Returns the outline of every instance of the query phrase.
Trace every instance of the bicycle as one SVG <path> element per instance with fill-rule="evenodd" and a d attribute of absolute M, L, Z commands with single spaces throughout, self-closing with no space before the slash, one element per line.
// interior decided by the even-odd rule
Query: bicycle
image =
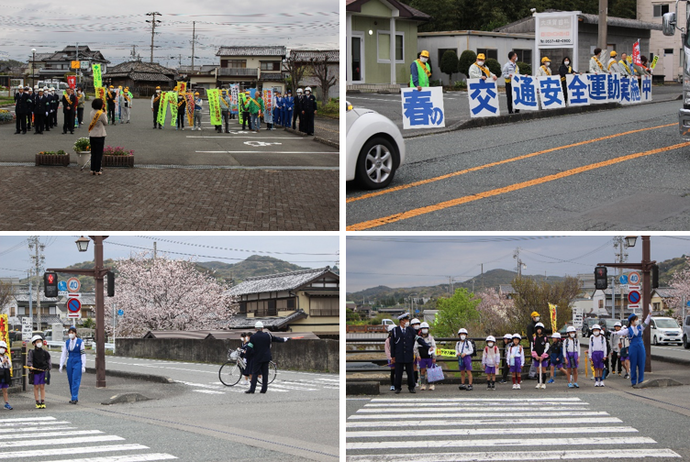
<path fill-rule="evenodd" d="M 230 349 L 227 356 L 228 360 L 219 368 L 219 380 L 226 386 L 232 386 L 236 385 L 244 374 L 244 371 L 246 367 L 246 360 L 240 356 L 242 351 L 240 347 L 234 350 Z M 275 362 L 270 361 L 269 366 L 269 379 L 268 384 L 271 384 L 275 379 L 277 375 L 277 366 Z M 262 378 L 260 375 L 257 382 L 262 385 Z"/>

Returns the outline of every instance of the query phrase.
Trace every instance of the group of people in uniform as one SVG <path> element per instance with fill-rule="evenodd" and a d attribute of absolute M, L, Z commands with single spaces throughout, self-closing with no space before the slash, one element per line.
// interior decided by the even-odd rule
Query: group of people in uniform
<path fill-rule="evenodd" d="M 80 87 L 75 90 L 68 88 L 62 95 L 52 87 L 46 87 L 33 89 L 29 86 L 18 88 L 14 95 L 16 122 L 16 129 L 15 134 L 25 134 L 34 128 L 34 134 L 42 134 L 58 127 L 58 115 L 60 104 L 62 104 L 63 120 L 62 132 L 66 135 L 67 132 L 74 133 L 74 129 L 82 125 L 85 95 Z"/>

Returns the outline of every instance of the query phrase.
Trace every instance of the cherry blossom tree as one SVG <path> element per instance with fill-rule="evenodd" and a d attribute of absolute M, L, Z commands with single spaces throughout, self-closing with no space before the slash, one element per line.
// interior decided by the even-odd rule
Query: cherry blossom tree
<path fill-rule="evenodd" d="M 680 316 L 682 313 L 682 306 L 683 299 L 686 301 L 690 300 L 690 256 L 685 256 L 686 264 L 683 269 L 674 273 L 669 284 L 671 288 L 675 289 L 676 292 L 671 300 L 669 304 L 670 309 L 673 310 L 673 314 Z"/>
<path fill-rule="evenodd" d="M 501 336 L 506 333 L 515 331 L 515 305 L 512 299 L 508 299 L 505 295 L 499 293 L 493 288 L 487 288 L 477 294 L 481 301 L 477 307 L 479 314 L 480 320 L 479 324 L 485 335 L 493 335 L 497 337 Z"/>
<path fill-rule="evenodd" d="M 148 330 L 198 330 L 227 328 L 232 317 L 237 311 L 237 299 L 227 294 L 228 286 L 211 275 L 199 272 L 191 260 L 171 260 L 164 257 L 148 258 L 148 254 L 144 253 L 117 261 L 116 289 L 114 297 L 106 297 L 106 329 L 109 335 L 113 334 L 112 317 L 114 309 L 124 311 L 123 316 L 118 316 L 115 335 L 119 337 L 136 337 L 144 335 Z"/>

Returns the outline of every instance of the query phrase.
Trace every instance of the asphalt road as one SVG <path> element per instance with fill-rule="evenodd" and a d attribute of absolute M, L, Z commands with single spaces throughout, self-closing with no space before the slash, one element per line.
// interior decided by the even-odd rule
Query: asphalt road
<path fill-rule="evenodd" d="M 406 140 L 407 158 L 390 187 L 374 194 L 347 186 L 347 230 L 408 231 L 464 230 L 481 231 L 535 230 L 590 231 L 635 229 L 640 230 L 685 230 L 690 228 L 690 201 L 687 174 L 690 169 L 690 143 L 683 143 L 678 134 L 677 121 L 678 101 L 671 101 L 582 114 L 562 116 L 420 137 Z"/>
<path fill-rule="evenodd" d="M 218 365 L 146 360 L 116 357 L 107 357 L 106 368 L 169 376 L 176 381 L 170 385 L 107 376 L 107 389 L 95 389 L 95 375 L 85 374 L 80 392 L 80 400 L 77 406 L 68 404 L 69 397 L 66 376 L 54 370 L 52 383 L 47 388 L 47 410 L 34 410 L 32 391 L 12 396 L 13 411 L 0 413 L 0 425 L 5 436 L 0 439 L 0 459 L 29 461 L 84 460 L 104 462 L 158 460 L 175 457 L 185 461 L 270 460 L 337 460 L 339 447 L 338 375 L 279 371 L 267 394 L 246 395 L 241 387 L 225 388 L 218 380 Z M 152 400 L 142 402 L 104 406 L 100 403 L 119 393 L 140 393 Z M 44 425 L 54 428 L 44 437 L 51 442 L 41 443 L 35 429 Z M 12 437 L 27 444 L 11 446 L 6 429 L 10 425 L 18 430 Z M 35 453 L 9 454 L 10 447 L 12 451 L 36 451 Z M 87 367 L 92 367 L 93 357 L 87 355 Z M 75 434 L 79 431 L 98 431 L 98 433 Z M 67 431 L 58 427 L 64 425 L 75 429 Z M 72 440 L 81 437 L 93 438 L 89 440 Z M 127 456 L 139 458 L 106 458 Z"/>
<path fill-rule="evenodd" d="M 135 150 L 135 165 L 175 166 L 274 167 L 329 169 L 337 169 L 339 164 L 338 149 L 313 141 L 313 137 L 301 137 L 281 129 L 266 131 L 264 123 L 259 133 L 242 130 L 236 119 L 231 120 L 228 134 L 217 134 L 210 123 L 208 107 L 204 108 L 201 131 L 192 131 L 188 126 L 182 131 L 177 131 L 170 123 L 170 115 L 166 116 L 168 122 L 162 130 L 153 129 L 152 115 L 149 100 L 135 100 L 130 124 L 107 125 L 106 145 L 122 147 Z M 0 125 L 0 137 L 3 141 L 0 151 L 0 162 L 22 163 L 26 162 L 33 163 L 34 155 L 40 151 L 52 151 L 63 150 L 72 154 L 74 141 L 81 136 L 88 136 L 88 120 L 89 110 L 85 108 L 85 123 L 72 134 L 62 135 L 62 113 L 58 117 L 59 127 L 41 135 L 31 133 L 14 135 L 15 124 Z"/>

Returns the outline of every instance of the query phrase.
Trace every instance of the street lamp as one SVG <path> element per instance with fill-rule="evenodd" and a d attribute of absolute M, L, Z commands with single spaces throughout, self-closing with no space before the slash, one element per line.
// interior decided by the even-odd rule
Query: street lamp
<path fill-rule="evenodd" d="M 637 236 L 626 236 L 625 238 L 626 246 L 630 248 L 635 246 L 637 240 Z"/>
<path fill-rule="evenodd" d="M 85 252 L 88 250 L 88 246 L 90 241 L 91 240 L 82 236 L 75 242 L 77 246 L 77 247 L 80 252 Z"/>
<path fill-rule="evenodd" d="M 35 87 L 35 57 L 36 49 L 34 48 L 30 51 L 32 51 L 32 87 Z"/>

